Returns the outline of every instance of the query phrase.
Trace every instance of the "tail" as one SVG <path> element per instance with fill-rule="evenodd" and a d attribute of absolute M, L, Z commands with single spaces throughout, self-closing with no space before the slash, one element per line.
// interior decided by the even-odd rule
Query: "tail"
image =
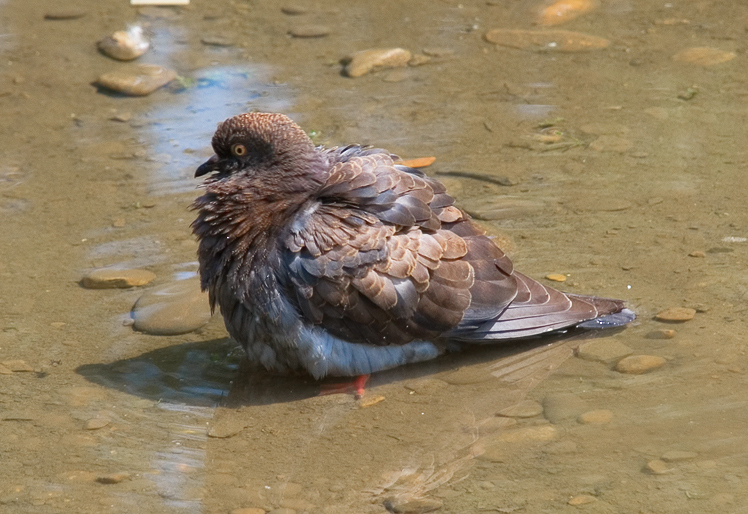
<path fill-rule="evenodd" d="M 498 317 L 479 323 L 462 323 L 446 336 L 459 340 L 472 343 L 490 342 L 531 337 L 577 327 L 588 329 L 612 328 L 622 326 L 634 320 L 636 316 L 634 312 L 626 308 L 622 300 L 563 293 L 548 287 L 520 273 L 515 272 L 518 288 L 517 296 Z"/>

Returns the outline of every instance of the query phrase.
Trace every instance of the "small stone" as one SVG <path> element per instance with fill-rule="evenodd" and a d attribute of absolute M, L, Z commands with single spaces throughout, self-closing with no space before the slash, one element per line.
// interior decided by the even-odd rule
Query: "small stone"
<path fill-rule="evenodd" d="M 138 269 L 129 269 L 99 268 L 90 272 L 83 277 L 80 283 L 84 288 L 91 289 L 128 288 L 146 285 L 155 279 L 156 275 L 150 271 Z"/>
<path fill-rule="evenodd" d="M 695 459 L 699 454 L 695 452 L 676 450 L 672 450 L 667 452 L 661 456 L 661 460 L 665 462 L 677 462 Z"/>
<path fill-rule="evenodd" d="M 126 222 L 124 218 L 115 218 L 112 223 L 113 228 L 123 228 L 126 224 Z"/>
<path fill-rule="evenodd" d="M 297 38 L 314 38 L 323 37 L 329 35 L 331 31 L 329 27 L 321 25 L 302 25 L 291 28 L 289 31 L 290 35 Z"/>
<path fill-rule="evenodd" d="M 558 0 L 553 3 L 539 10 L 536 19 L 537 25 L 546 26 L 551 26 L 561 24 L 572 20 L 582 15 L 595 9 L 600 4 L 595 0 Z"/>
<path fill-rule="evenodd" d="M 125 123 L 131 120 L 132 116 L 133 115 L 129 112 L 125 112 L 121 113 L 118 113 L 110 117 L 109 119 L 113 121 L 121 122 Z"/>
<path fill-rule="evenodd" d="M 419 54 L 413 56 L 412 57 L 408 62 L 408 66 L 419 66 L 427 63 L 431 61 L 431 57 L 425 55 Z"/>
<path fill-rule="evenodd" d="M 616 371 L 627 374 L 644 374 L 655 370 L 665 365 L 667 361 L 663 358 L 658 356 L 644 355 L 633 355 L 620 360 L 616 366 Z"/>
<path fill-rule="evenodd" d="M 102 39 L 97 42 L 97 48 L 107 56 L 120 61 L 128 61 L 133 60 L 147 52 L 149 48 L 150 43 L 145 36 L 143 29 L 139 26 L 134 26 L 125 31 L 116 31 L 112 35 Z"/>
<path fill-rule="evenodd" d="M 645 472 L 652 474 L 659 475 L 666 474 L 672 472 L 672 468 L 671 470 L 664 461 L 660 460 L 652 460 L 647 463 L 644 469 Z"/>
<path fill-rule="evenodd" d="M 87 13 L 86 11 L 74 9 L 59 9 L 61 10 L 56 10 L 45 13 L 44 18 L 48 20 L 67 20 L 78 19 L 84 17 Z"/>
<path fill-rule="evenodd" d="M 370 407 L 379 403 L 385 400 L 385 397 L 380 395 L 377 395 L 363 398 L 359 403 L 360 408 L 365 408 Z"/>
<path fill-rule="evenodd" d="M 35 370 L 23 360 L 19 360 L 9 360 L 0 362 L 3 366 L 12 372 L 32 372 Z"/>
<path fill-rule="evenodd" d="M 207 324 L 211 317 L 211 313 L 207 293 L 201 292 L 198 278 L 193 278 L 174 282 L 149 291 L 140 297 L 132 308 L 132 316 L 134 320 L 133 329 L 155 335 L 173 335 L 191 332 Z"/>
<path fill-rule="evenodd" d="M 601 362 L 607 365 L 611 365 L 624 357 L 633 354 L 633 350 L 627 346 L 614 339 L 602 339 L 593 341 L 580 345 L 576 352 L 576 356 L 584 360 Z"/>
<path fill-rule="evenodd" d="M 695 316 L 696 310 L 691 308 L 679 307 L 673 307 L 660 312 L 655 317 L 658 321 L 678 322 L 682 322 L 692 320 Z"/>
<path fill-rule="evenodd" d="M 594 496 L 586 495 L 579 495 L 570 499 L 568 502 L 569 505 L 582 505 L 592 503 L 598 500 Z"/>
<path fill-rule="evenodd" d="M 648 339 L 671 339 L 675 337 L 677 331 L 670 329 L 661 329 L 659 330 L 655 330 L 648 333 L 645 337 Z"/>
<path fill-rule="evenodd" d="M 134 65 L 101 75 L 97 81 L 100 86 L 125 95 L 134 96 L 145 96 L 166 85 L 177 77 L 177 72 L 157 65 L 149 64 Z"/>
<path fill-rule="evenodd" d="M 437 58 L 450 56 L 455 54 L 455 50 L 450 48 L 424 48 L 422 51 L 424 55 Z"/>
<path fill-rule="evenodd" d="M 610 423 L 613 417 L 613 413 L 609 410 L 603 409 L 598 410 L 594 410 L 586 412 L 580 415 L 576 420 L 581 424 L 593 424 L 597 425 Z"/>
<path fill-rule="evenodd" d="M 111 423 L 111 419 L 107 417 L 95 417 L 88 420 L 87 421 L 84 428 L 87 430 L 95 430 L 100 429 L 105 427 Z"/>
<path fill-rule="evenodd" d="M 501 410 L 497 414 L 497 416 L 515 418 L 529 418 L 539 416 L 543 411 L 543 407 L 537 402 L 530 400 L 526 400 L 512 406 Z"/>
<path fill-rule="evenodd" d="M 609 135 L 601 135 L 589 145 L 590 149 L 602 152 L 611 152 L 622 153 L 633 148 L 633 143 L 631 140 L 617 136 Z"/>
<path fill-rule="evenodd" d="M 674 55 L 672 60 L 702 66 L 710 66 L 730 61 L 736 57 L 735 53 L 714 48 L 704 47 L 697 47 L 684 50 Z"/>
<path fill-rule="evenodd" d="M 546 274 L 545 278 L 552 281 L 559 282 L 564 282 L 568 279 L 565 275 L 556 273 Z"/>
<path fill-rule="evenodd" d="M 580 414 L 589 410 L 586 402 L 571 393 L 557 393 L 549 395 L 544 398 L 542 403 L 543 407 L 543 416 L 552 423 L 558 423 L 568 419 L 576 419 Z"/>
<path fill-rule="evenodd" d="M 302 5 L 295 4 L 293 5 L 286 5 L 281 7 L 281 11 L 285 14 L 290 15 L 301 15 L 307 13 L 308 9 Z"/>
<path fill-rule="evenodd" d="M 253 508 L 249 507 L 251 508 L 242 508 L 234 509 L 230 511 L 230 514 L 266 514 L 265 510 L 261 508 Z"/>
<path fill-rule="evenodd" d="M 208 436 L 214 438 L 228 438 L 237 435 L 249 425 L 249 423 L 240 419 L 236 419 L 226 418 L 212 423 L 207 433 Z"/>
<path fill-rule="evenodd" d="M 232 40 L 224 36 L 218 35 L 207 35 L 202 37 L 201 38 L 200 42 L 207 46 L 228 47 L 235 45 Z"/>
<path fill-rule="evenodd" d="M 494 29 L 485 34 L 485 39 L 489 42 L 497 45 L 524 50 L 572 52 L 586 51 L 606 48 L 610 45 L 610 41 L 604 38 L 581 33 L 563 30 L 535 30 L 513 29 Z"/>
<path fill-rule="evenodd" d="M 102 484 L 115 484 L 120 483 L 130 478 L 130 474 L 125 472 L 121 472 L 117 473 L 113 473 L 105 475 L 99 476 L 96 479 L 96 481 Z"/>
<path fill-rule="evenodd" d="M 407 65 L 411 58 L 411 53 L 405 49 L 399 48 L 391 48 L 389 49 L 372 49 L 354 53 L 349 57 L 349 61 L 345 68 L 346 74 L 350 77 L 360 77 L 376 69 L 387 68 L 402 67 Z"/>
<path fill-rule="evenodd" d="M 439 509 L 443 506 L 443 502 L 441 500 L 430 498 L 420 498 L 402 499 L 392 498 L 384 501 L 384 507 L 390 512 L 397 514 L 422 514 L 435 511 Z"/>
<path fill-rule="evenodd" d="M 706 256 L 705 252 L 701 251 L 693 251 L 688 254 L 690 257 L 701 258 L 705 258 Z"/>

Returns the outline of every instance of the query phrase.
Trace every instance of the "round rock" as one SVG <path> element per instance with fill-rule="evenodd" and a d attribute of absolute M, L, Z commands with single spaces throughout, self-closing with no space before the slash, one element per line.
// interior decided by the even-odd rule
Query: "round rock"
<path fill-rule="evenodd" d="M 346 73 L 349 77 L 359 77 L 379 68 L 390 68 L 407 66 L 411 58 L 412 54 L 407 50 L 400 48 L 390 48 L 388 49 L 371 49 L 355 53 L 351 55 L 345 69 Z"/>
<path fill-rule="evenodd" d="M 543 411 L 543 407 L 537 402 L 530 400 L 525 400 L 513 406 L 503 409 L 497 413 L 497 416 L 515 418 L 531 418 L 540 415 Z"/>
<path fill-rule="evenodd" d="M 81 280 L 81 284 L 84 288 L 91 289 L 128 288 L 146 285 L 155 279 L 156 275 L 150 271 L 138 269 L 126 269 L 100 268 L 92 271 L 85 275 Z"/>
<path fill-rule="evenodd" d="M 648 355 L 633 355 L 620 360 L 616 366 L 616 371 L 627 374 L 642 374 L 650 372 L 659 368 L 665 365 L 667 361 L 663 357 Z"/>
<path fill-rule="evenodd" d="M 660 312 L 655 317 L 656 319 L 661 321 L 678 322 L 682 322 L 691 320 L 695 317 L 696 309 L 681 307 L 673 307 Z"/>
<path fill-rule="evenodd" d="M 132 314 L 134 320 L 133 329 L 155 335 L 171 335 L 187 333 L 195 330 L 207 324 L 211 317 L 207 294 L 200 291 L 199 281 L 195 278 L 171 283 L 148 292 L 139 298 L 133 307 Z"/>
<path fill-rule="evenodd" d="M 293 27 L 289 31 L 290 35 L 296 38 L 314 38 L 323 37 L 329 35 L 331 31 L 329 27 L 321 25 L 302 25 Z"/>
<path fill-rule="evenodd" d="M 173 70 L 156 65 L 149 64 L 130 65 L 132 66 L 101 75 L 97 81 L 99 85 L 110 90 L 130 96 L 145 96 L 166 85 L 177 77 L 177 73 Z"/>
<path fill-rule="evenodd" d="M 593 424 L 597 425 L 606 424 L 613 420 L 613 414 L 610 410 L 604 409 L 599 409 L 586 412 L 580 415 L 576 420 L 581 424 Z"/>
<path fill-rule="evenodd" d="M 133 60 L 147 52 L 151 43 L 145 37 L 142 27 L 134 26 L 127 30 L 114 32 L 111 36 L 106 37 L 97 42 L 97 46 L 100 51 L 106 55 L 116 60 L 127 61 Z"/>

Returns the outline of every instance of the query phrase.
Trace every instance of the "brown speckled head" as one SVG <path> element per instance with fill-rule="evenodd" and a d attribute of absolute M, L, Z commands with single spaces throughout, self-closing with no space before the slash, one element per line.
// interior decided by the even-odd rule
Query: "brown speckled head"
<path fill-rule="evenodd" d="M 282 167 L 286 170 L 302 171 L 321 162 L 320 158 L 312 142 L 300 127 L 285 115 L 274 113 L 244 113 L 230 118 L 220 123 L 212 139 L 212 146 L 216 155 L 197 169 L 196 177 L 215 171 L 226 174 L 242 169 L 251 170 L 258 167 Z"/>

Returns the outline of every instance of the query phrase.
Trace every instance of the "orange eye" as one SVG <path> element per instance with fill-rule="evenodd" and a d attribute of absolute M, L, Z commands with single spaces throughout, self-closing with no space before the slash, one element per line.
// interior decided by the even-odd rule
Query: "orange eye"
<path fill-rule="evenodd" d="M 241 144 L 234 144 L 231 148 L 232 153 L 237 156 L 242 156 L 246 155 L 247 151 L 245 146 Z"/>

